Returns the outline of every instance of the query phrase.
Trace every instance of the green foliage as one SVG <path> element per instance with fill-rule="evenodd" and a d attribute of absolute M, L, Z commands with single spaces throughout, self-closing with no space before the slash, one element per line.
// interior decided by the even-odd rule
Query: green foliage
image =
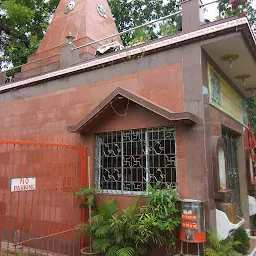
<path fill-rule="evenodd" d="M 252 5 L 253 1 L 254 0 L 243 1 L 239 1 L 237 10 L 233 10 L 229 0 L 220 0 L 218 4 L 219 18 L 226 18 L 234 16 L 242 16 L 246 14 L 247 17 L 251 26 L 252 26 L 252 30 L 256 28 L 256 9 L 254 9 Z M 247 99 L 247 103 L 248 119 L 250 120 L 252 128 L 256 136 L 256 101 L 255 97 Z"/>
<path fill-rule="evenodd" d="M 247 99 L 247 105 L 248 117 L 250 121 L 252 129 L 253 129 L 255 136 L 256 134 L 256 97 L 251 98 Z"/>
<path fill-rule="evenodd" d="M 38 48 L 52 16 L 60 0 L 50 0 L 46 1 L 40 0 L 2 0 L 0 3 L 0 51 L 4 53 L 0 58 L 1 68 L 6 68 L 11 63 L 16 66 L 26 63 L 27 57 L 33 55 Z M 174 0 L 136 0 L 129 2 L 126 0 L 109 0 L 109 4 L 111 8 L 118 30 L 122 31 L 130 28 L 167 15 L 181 9 L 180 4 L 181 0 L 176 1 Z M 181 19 L 181 15 L 176 15 L 167 20 L 160 22 L 156 25 L 148 26 L 134 31 L 122 36 L 124 45 L 129 45 L 131 41 L 135 43 L 139 41 L 144 41 L 151 40 L 164 35 L 176 33 L 178 24 L 180 27 Z M 12 75 L 19 70 L 12 71 L 7 75 Z"/>
<path fill-rule="evenodd" d="M 166 189 L 155 189 L 149 186 L 148 204 L 142 208 L 141 213 L 139 224 L 139 227 L 141 234 L 142 232 L 145 238 L 146 236 L 148 241 L 153 243 L 160 247 L 162 246 L 166 246 L 166 252 L 168 256 L 172 254 L 171 250 L 175 247 L 176 235 L 175 230 L 179 227 L 180 223 L 180 214 L 177 203 L 179 199 L 178 194 L 176 190 L 170 187 Z"/>
<path fill-rule="evenodd" d="M 177 208 L 177 200 L 179 199 L 177 191 L 171 188 L 163 189 L 154 189 L 149 186 L 149 191 L 147 204 L 141 208 L 137 207 L 141 198 L 140 196 L 130 207 L 122 211 L 118 211 L 117 205 L 115 200 L 109 200 L 102 204 L 95 210 L 95 214 L 88 223 L 83 223 L 79 225 L 81 232 L 90 235 L 93 239 L 92 247 L 94 251 L 99 252 L 103 255 L 110 256 L 135 256 L 144 255 L 147 249 L 154 244 L 158 246 L 166 246 L 167 255 L 169 256 L 175 244 L 175 230 L 180 224 L 179 212 Z M 81 189 L 80 192 L 85 190 Z"/>
<path fill-rule="evenodd" d="M 252 7 L 253 0 L 243 1 L 239 1 L 237 9 L 233 10 L 229 0 L 220 0 L 218 4 L 219 18 L 226 18 L 234 16 L 241 16 L 246 14 L 248 18 L 251 25 L 251 26 L 255 27 L 256 23 L 256 10 Z"/>
<path fill-rule="evenodd" d="M 120 32 L 145 23 L 165 16 L 178 11 L 181 9 L 180 0 L 177 1 L 173 0 L 136 0 L 128 2 L 127 0 L 108 0 L 111 9 L 118 29 Z M 141 28 L 129 33 L 122 35 L 122 40 L 125 46 L 131 44 L 131 42 L 135 42 L 146 41 L 154 39 L 164 35 L 171 34 L 177 31 L 177 27 L 180 26 L 181 18 L 180 20 L 181 15 L 176 15 L 168 19 L 160 22 L 159 23 Z"/>
<path fill-rule="evenodd" d="M 84 201 L 78 206 L 83 207 L 87 206 L 89 209 L 89 207 L 93 208 L 91 209 L 96 208 L 96 202 L 94 194 L 100 191 L 98 190 L 100 189 L 94 188 L 84 187 L 86 188 L 80 188 L 80 190 L 74 194 L 77 197 L 84 199 Z"/>
<path fill-rule="evenodd" d="M 209 242 L 210 246 L 210 247 L 205 248 L 205 255 L 208 256 L 239 256 L 239 254 L 236 250 L 237 247 L 241 245 L 242 244 L 238 241 L 234 241 L 233 239 L 221 240 L 215 232 L 208 232 L 207 235 L 207 241 Z"/>
<path fill-rule="evenodd" d="M 107 201 L 98 207 L 97 213 L 92 217 L 91 221 L 91 225 L 86 223 L 80 225 L 82 231 L 90 235 L 93 239 L 92 247 L 94 251 L 101 252 L 102 255 L 113 256 L 120 256 L 118 255 L 127 256 L 143 255 L 142 254 L 145 250 L 139 240 L 143 238 L 136 229 L 136 221 L 138 220 L 138 216 L 136 213 L 136 209 L 139 201 L 139 197 L 134 204 L 126 210 L 119 212 L 118 211 L 117 205 L 115 200 L 111 200 Z"/>
<path fill-rule="evenodd" d="M 247 255 L 249 251 L 250 247 L 250 244 L 248 235 L 245 229 L 244 228 L 240 228 L 236 230 L 235 229 L 234 235 L 233 237 L 234 241 L 239 241 L 240 243 L 241 244 L 236 247 L 236 251 L 242 254 L 243 255 Z"/>
<path fill-rule="evenodd" d="M 27 57 L 35 53 L 48 26 L 50 18 L 57 6 L 60 0 L 51 0 L 47 1 L 37 0 L 2 0 L 0 3 L 0 51 L 4 53 L 0 58 L 1 68 L 5 67 L 11 63 L 15 66 L 25 63 L 27 59 Z"/>

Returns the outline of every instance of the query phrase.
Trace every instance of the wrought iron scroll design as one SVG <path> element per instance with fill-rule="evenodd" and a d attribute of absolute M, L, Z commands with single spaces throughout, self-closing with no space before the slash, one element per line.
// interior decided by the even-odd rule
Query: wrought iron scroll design
<path fill-rule="evenodd" d="M 175 128 L 164 127 L 161 128 L 121 131 L 100 134 L 96 136 L 96 186 L 105 192 L 114 193 L 140 193 L 147 192 L 148 188 L 148 185 L 155 186 L 158 182 L 163 188 L 170 185 L 176 187 L 177 185 L 176 160 L 176 137 Z"/>
<path fill-rule="evenodd" d="M 233 198 L 232 197 L 231 201 L 237 204 L 237 210 L 239 215 L 241 215 L 241 209 L 240 194 L 239 175 L 237 159 L 237 136 L 227 131 L 223 131 L 222 135 L 226 146 L 227 152 L 227 166 L 228 184 L 228 188 L 232 190 L 234 190 L 235 194 Z"/>

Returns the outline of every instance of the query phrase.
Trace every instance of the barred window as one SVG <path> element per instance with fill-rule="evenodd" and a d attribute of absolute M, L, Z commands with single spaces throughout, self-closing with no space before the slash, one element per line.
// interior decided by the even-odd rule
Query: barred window
<path fill-rule="evenodd" d="M 176 161 L 176 139 L 175 128 L 165 128 L 144 129 L 138 130 L 120 131 L 100 134 L 96 136 L 96 186 L 106 193 L 139 193 L 146 192 L 149 184 L 154 187 L 159 182 L 163 188 L 170 185 L 176 188 L 177 184 Z"/>

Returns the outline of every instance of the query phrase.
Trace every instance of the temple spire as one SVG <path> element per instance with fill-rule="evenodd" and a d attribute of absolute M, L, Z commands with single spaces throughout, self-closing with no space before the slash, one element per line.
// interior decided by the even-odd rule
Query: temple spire
<path fill-rule="evenodd" d="M 37 52 L 37 54 L 59 47 L 67 42 L 66 36 L 71 32 L 75 38 L 73 44 L 77 46 L 84 44 L 88 42 L 100 39 L 109 36 L 118 32 L 109 6 L 107 0 L 61 0 L 52 20 L 44 37 Z"/>

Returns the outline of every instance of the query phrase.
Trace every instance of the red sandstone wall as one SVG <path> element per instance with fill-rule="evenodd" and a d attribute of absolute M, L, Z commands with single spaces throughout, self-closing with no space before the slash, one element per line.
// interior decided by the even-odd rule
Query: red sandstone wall
<path fill-rule="evenodd" d="M 0 105 L 0 116 L 2 119 L 0 126 L 2 132 L 8 131 L 17 134 L 39 134 L 70 138 L 75 138 L 81 143 L 80 135 L 71 134 L 67 132 L 67 126 L 75 124 L 83 118 L 117 87 L 122 87 L 138 94 L 152 101 L 161 106 L 176 112 L 184 110 L 183 95 L 182 64 L 178 63 L 168 66 L 149 70 L 133 74 L 95 83 L 42 95 L 37 97 L 27 98 Z M 108 130 L 133 129 L 139 128 L 166 125 L 171 125 L 163 119 L 144 110 L 138 109 L 126 121 L 120 120 L 115 116 L 104 126 L 99 128 L 101 132 Z M 182 126 L 177 126 L 177 152 L 179 176 L 179 183 L 186 183 L 185 136 L 183 132 L 185 128 Z M 91 135 L 91 143 L 88 138 L 86 142 L 82 142 L 84 146 L 88 147 L 89 156 L 93 159 L 94 145 L 93 139 L 95 135 Z M 186 197 L 187 193 L 186 186 L 179 186 L 183 189 L 180 190 L 182 197 Z M 93 161 L 91 167 L 93 170 Z"/>
<path fill-rule="evenodd" d="M 117 87 L 122 87 L 138 94 L 150 100 L 163 107 L 175 112 L 184 111 L 182 63 L 176 64 L 149 70 L 95 83 L 85 85 L 35 97 L 21 99 L 0 105 L 0 116 L 2 121 L 0 124 L 0 129 L 3 133 L 8 132 L 17 134 L 46 135 L 68 138 L 70 143 L 74 138 L 76 142 L 88 147 L 88 154 L 90 158 L 94 160 L 94 143 L 95 133 L 99 132 L 124 129 L 132 129 L 157 126 L 172 125 L 176 125 L 132 103 L 129 108 L 127 117 L 122 119 L 115 114 L 110 120 L 103 120 L 102 124 L 94 129 L 90 134 L 84 137 L 76 134 L 71 134 L 67 132 L 67 126 L 75 124 L 83 118 Z M 177 124 L 177 155 L 178 175 L 179 191 L 182 198 L 188 197 L 185 154 L 186 150 L 186 136 L 184 132 L 186 128 L 181 124 Z M 125 208 L 133 202 L 134 196 L 127 195 L 119 198 L 119 204 L 121 208 Z M 100 202 L 114 196 L 104 195 L 99 198 Z M 91 168 L 93 178 L 94 163 L 91 159 Z M 31 221 L 27 220 L 24 224 L 28 228 Z M 60 218 L 56 223 L 65 223 Z M 66 82 L 74 78 L 68 77 Z M 0 182 L 0 190 L 3 189 Z"/>
<path fill-rule="evenodd" d="M 169 109 L 175 112 L 184 110 L 183 96 L 182 65 L 179 63 L 177 64 L 133 74 L 95 83 L 55 92 L 50 94 L 45 94 L 41 96 L 23 99 L 14 101 L 0 105 L 0 116 L 2 120 L 0 127 L 1 131 L 8 131 L 16 133 L 58 135 L 67 135 L 67 125 L 73 125 L 79 121 L 84 117 L 117 87 L 122 87 L 138 94 L 154 102 L 159 105 Z"/>
<path fill-rule="evenodd" d="M 210 122 L 211 136 L 221 136 L 222 134 L 222 125 L 240 134 L 243 134 L 243 126 L 233 119 L 222 112 L 211 106 L 210 109 Z"/>

